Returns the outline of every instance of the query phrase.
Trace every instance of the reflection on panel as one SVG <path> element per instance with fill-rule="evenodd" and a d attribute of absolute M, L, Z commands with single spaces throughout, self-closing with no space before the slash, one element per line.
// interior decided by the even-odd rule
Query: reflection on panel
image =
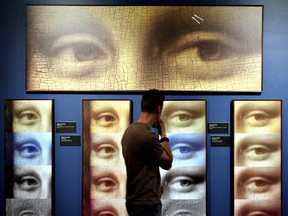
<path fill-rule="evenodd" d="M 126 186 L 126 171 L 124 159 L 122 153 L 121 139 L 124 132 L 131 122 L 131 107 L 132 105 L 130 100 L 82 100 L 82 116 L 83 122 L 82 126 L 83 146 L 83 151 L 82 155 L 83 161 L 82 169 L 83 173 L 82 194 L 82 216 L 99 215 L 110 215 L 123 216 L 127 215 L 125 204 Z"/>
<path fill-rule="evenodd" d="M 53 100 L 5 100 L 5 157 L 6 165 L 5 169 L 6 197 L 6 216 L 23 215 L 39 215 L 48 216 L 53 215 L 52 204 L 53 190 L 52 192 L 53 176 L 53 172 L 52 168 L 53 164 Z"/>
<path fill-rule="evenodd" d="M 164 101 L 164 104 L 161 117 L 165 124 L 167 135 L 170 139 L 169 143 L 174 157 L 172 167 L 169 171 L 160 169 L 163 192 L 162 198 L 163 208 L 163 216 L 170 215 L 197 215 L 202 216 L 206 215 L 206 200 L 207 194 L 206 187 L 207 177 L 206 160 L 207 162 L 206 154 L 207 150 L 206 137 L 206 101 L 202 100 L 187 100 L 183 101 L 177 100 Z"/>
<path fill-rule="evenodd" d="M 282 106 L 282 101 L 278 100 L 256 101 L 245 101 L 233 101 L 233 112 L 234 142 L 234 216 L 251 215 L 266 215 L 281 216 L 281 211 L 281 154 L 282 142 L 281 138 Z"/>

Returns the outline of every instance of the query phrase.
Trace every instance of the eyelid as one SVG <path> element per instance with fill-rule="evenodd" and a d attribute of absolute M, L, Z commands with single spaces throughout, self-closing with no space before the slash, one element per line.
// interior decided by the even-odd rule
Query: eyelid
<path fill-rule="evenodd" d="M 259 180 L 257 181 L 261 180 L 266 182 L 270 182 L 271 181 L 267 178 L 262 176 L 252 176 L 252 177 L 247 179 L 244 183 L 245 185 L 246 183 L 246 185 L 256 181 Z"/>
<path fill-rule="evenodd" d="M 273 167 L 272 171 L 271 169 L 264 172 L 262 169 L 257 169 L 253 168 L 246 171 L 244 169 L 244 171 L 242 174 L 241 172 L 239 173 L 237 178 L 238 178 L 237 182 L 238 182 L 237 184 L 241 186 L 241 185 L 245 185 L 244 184 L 252 179 L 260 178 L 269 180 L 272 183 L 276 183 L 278 182 L 280 177 L 279 174 L 278 169 L 276 173 Z M 257 171 L 261 171 L 260 173 Z"/>
<path fill-rule="evenodd" d="M 171 54 L 180 52 L 188 47 L 192 47 L 197 45 L 199 43 L 206 42 L 210 41 L 211 42 L 226 44 L 225 45 L 230 47 L 230 49 L 235 50 L 240 50 L 241 48 L 241 44 L 236 40 L 232 37 L 230 35 L 219 32 L 207 31 L 194 31 L 186 34 L 180 37 L 174 42 L 170 48 L 166 54 Z"/>
<path fill-rule="evenodd" d="M 32 216 L 37 214 L 32 210 L 24 210 L 20 212 L 19 216 L 24 216 L 31 215 Z"/>
<path fill-rule="evenodd" d="M 33 114 L 39 118 L 39 114 L 36 112 L 32 110 L 23 110 L 25 111 L 21 111 L 18 116 L 18 117 L 22 118 L 24 116 L 29 114 Z"/>
<path fill-rule="evenodd" d="M 260 136 L 256 134 L 252 134 L 246 135 L 247 134 L 241 135 L 237 134 L 237 144 L 236 144 L 238 153 L 239 152 L 242 152 L 247 148 L 252 145 L 257 144 L 265 146 L 268 148 L 275 150 L 277 150 L 281 147 L 280 142 L 281 144 L 281 136 L 278 134 L 262 134 L 262 136 Z"/>
<path fill-rule="evenodd" d="M 92 121 L 95 124 L 101 127 L 111 127 L 113 125 L 117 124 L 117 123 L 119 119 L 118 115 L 113 114 L 115 113 L 109 112 L 102 112 L 98 114 L 96 114 L 94 115 Z M 109 118 L 108 120 L 105 118 Z"/>
<path fill-rule="evenodd" d="M 25 108 L 21 109 L 17 109 L 19 110 L 15 109 L 14 111 L 15 115 L 18 119 L 24 118 L 22 117 L 29 114 L 33 114 L 39 118 L 40 118 L 40 116 L 39 111 L 32 108 Z M 34 119 L 32 120 L 28 120 L 31 121 L 35 121 Z"/>
<path fill-rule="evenodd" d="M 241 153 L 247 153 L 247 152 L 257 148 L 263 148 L 269 151 L 269 152 L 277 150 L 278 148 L 276 147 L 279 147 L 275 145 L 271 145 L 264 143 L 259 143 L 257 142 L 253 144 L 246 144 L 241 147 L 240 152 Z"/>
<path fill-rule="evenodd" d="M 22 157 L 31 158 L 32 158 L 40 154 L 42 149 L 41 150 L 41 146 L 36 143 L 33 143 L 30 142 L 26 143 L 20 144 L 16 146 L 16 149 Z M 24 152 L 24 150 L 28 151 L 28 148 L 32 148 L 31 147 L 36 149 L 37 150 L 36 152 L 34 151 L 30 153 L 28 152 Z"/>
<path fill-rule="evenodd" d="M 77 34 L 64 35 L 57 38 L 52 42 L 51 47 L 49 53 L 51 54 L 56 52 L 57 54 L 57 50 L 70 45 L 80 43 L 93 44 L 103 50 L 107 56 L 112 56 L 108 54 L 112 52 L 111 47 L 107 46 L 107 42 L 104 41 L 93 35 L 89 34 L 79 34 L 81 33 Z"/>
<path fill-rule="evenodd" d="M 258 114 L 262 114 L 266 116 L 271 117 L 272 116 L 271 113 L 270 113 L 265 110 L 252 110 L 252 111 L 245 113 L 247 114 L 243 116 L 243 119 L 248 118 L 252 116 L 254 116 Z"/>
<path fill-rule="evenodd" d="M 38 187 L 41 183 L 38 178 L 32 175 L 26 175 L 18 177 L 16 179 L 17 184 L 19 185 L 21 189 L 28 191 L 31 191 Z M 32 179 L 36 184 L 30 185 L 28 185 L 28 181 Z"/>
<path fill-rule="evenodd" d="M 204 178 L 201 176 L 194 176 L 184 175 L 182 176 L 178 176 L 172 177 L 169 183 L 173 183 L 178 182 L 184 180 L 190 181 L 192 185 L 193 184 L 198 184 L 203 182 Z"/>
<path fill-rule="evenodd" d="M 106 176 L 98 178 L 97 178 L 93 181 L 95 185 L 100 191 L 105 192 L 111 192 L 118 188 L 119 183 L 116 178 L 108 177 L 104 177 Z M 107 182 L 112 185 L 105 186 L 107 185 L 105 185 Z"/>

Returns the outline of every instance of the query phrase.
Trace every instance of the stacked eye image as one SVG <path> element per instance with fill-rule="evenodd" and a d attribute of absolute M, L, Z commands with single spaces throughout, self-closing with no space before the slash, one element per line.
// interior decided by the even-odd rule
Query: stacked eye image
<path fill-rule="evenodd" d="M 266 215 L 281 216 L 281 151 L 282 145 L 281 136 L 282 102 L 278 100 L 256 101 L 250 101 L 233 101 L 234 135 L 234 216 L 251 215 Z"/>
<path fill-rule="evenodd" d="M 170 101 L 164 101 L 164 103 L 161 117 L 164 122 L 169 143 L 173 154 L 173 162 L 171 170 L 160 170 L 163 191 L 161 203 L 163 204 L 162 215 L 176 216 L 177 215 L 185 215 L 206 216 L 206 184 L 207 180 L 206 169 L 206 100 L 172 100 Z"/>
<path fill-rule="evenodd" d="M 52 144 L 53 100 L 5 100 L 5 158 L 6 162 L 5 167 L 6 216 L 23 215 L 35 215 L 48 216 L 52 215 L 52 157 Z"/>
<path fill-rule="evenodd" d="M 126 189 L 126 169 L 122 151 L 121 140 L 124 132 L 131 122 L 131 108 L 132 104 L 130 100 L 82 100 L 82 114 L 83 124 L 82 133 L 83 137 L 82 166 L 82 216 L 99 215 L 107 215 L 128 216 L 125 205 Z"/>

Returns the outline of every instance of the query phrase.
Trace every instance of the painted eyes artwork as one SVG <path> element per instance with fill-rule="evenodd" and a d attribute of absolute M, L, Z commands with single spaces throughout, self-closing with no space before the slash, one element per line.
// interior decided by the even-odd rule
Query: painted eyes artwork
<path fill-rule="evenodd" d="M 282 101 L 278 100 L 266 101 L 254 101 L 233 101 L 234 109 L 234 178 L 234 215 L 237 216 L 257 214 L 258 215 L 270 215 L 281 216 L 281 190 L 282 186 L 281 179 L 281 156 L 282 142 L 281 138 L 282 112 Z"/>
<path fill-rule="evenodd" d="M 164 102 L 161 117 L 165 124 L 167 135 L 174 158 L 172 167 L 169 171 L 163 170 L 160 171 L 163 190 L 162 198 L 163 210 L 163 215 L 197 215 L 202 216 L 206 215 L 206 184 L 207 180 L 206 167 L 206 151 L 207 147 L 206 140 L 206 100 L 191 100 L 187 101 L 175 100 L 168 100 Z"/>
<path fill-rule="evenodd" d="M 83 207 L 82 216 L 99 215 L 104 215 L 128 216 L 125 205 L 126 189 L 126 171 L 124 159 L 122 155 L 122 150 L 121 141 L 123 133 L 132 121 L 131 115 L 131 101 L 127 100 L 83 100 L 82 105 L 83 126 L 82 130 L 83 140 L 83 163 L 82 167 L 83 173 L 82 177 L 83 181 L 82 186 L 82 205 Z"/>
<path fill-rule="evenodd" d="M 53 176 L 52 169 L 53 161 L 52 146 L 53 104 L 53 100 L 5 100 L 5 155 L 6 167 L 5 171 L 6 193 L 6 216 L 21 215 L 39 215 L 48 216 L 52 215 L 52 183 Z"/>
<path fill-rule="evenodd" d="M 167 91 L 250 92 L 262 92 L 262 29 L 263 7 L 259 6 L 100 6 L 75 6 L 27 5 L 27 68 L 26 91 L 138 91 L 154 88 Z"/>

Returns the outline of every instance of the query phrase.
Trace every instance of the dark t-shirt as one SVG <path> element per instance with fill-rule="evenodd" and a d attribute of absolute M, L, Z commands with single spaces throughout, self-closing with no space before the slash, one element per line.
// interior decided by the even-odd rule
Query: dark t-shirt
<path fill-rule="evenodd" d="M 122 141 L 122 151 L 125 161 L 127 173 L 126 202 L 139 205 L 153 205 L 159 202 L 161 197 L 161 184 L 159 168 L 159 159 L 162 153 L 163 153 L 163 149 L 158 140 L 155 134 L 152 132 L 150 127 L 146 123 L 135 122 L 128 127 L 123 136 Z"/>

